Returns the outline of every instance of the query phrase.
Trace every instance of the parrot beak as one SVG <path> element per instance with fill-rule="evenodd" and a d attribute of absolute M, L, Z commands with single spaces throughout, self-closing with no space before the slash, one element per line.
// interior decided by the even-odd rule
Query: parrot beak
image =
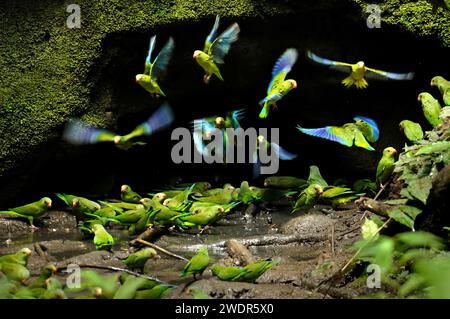
<path fill-rule="evenodd" d="M 264 187 L 268 187 L 269 185 L 269 184 L 266 180 L 264 183 Z"/>
<path fill-rule="evenodd" d="M 419 94 L 417 98 L 417 101 L 420 102 L 421 102 L 421 94 Z"/>
<path fill-rule="evenodd" d="M 430 83 L 430 86 L 436 86 L 435 82 L 433 79 Z"/>
<path fill-rule="evenodd" d="M 296 89 L 297 87 L 297 82 L 294 80 L 292 80 L 293 88 Z"/>
<path fill-rule="evenodd" d="M 31 256 L 32 255 L 32 251 L 29 249 L 27 248 L 23 251 L 25 251 L 26 256 Z"/>
<path fill-rule="evenodd" d="M 136 74 L 135 81 L 137 83 L 138 83 L 141 77 L 139 73 L 137 76 Z"/>
<path fill-rule="evenodd" d="M 170 202 L 169 199 L 165 199 L 163 203 L 164 206 L 168 206 L 166 205 Z"/>
<path fill-rule="evenodd" d="M 115 136 L 114 138 L 114 142 L 116 145 L 120 144 L 121 138 L 120 136 Z"/>
<path fill-rule="evenodd" d="M 51 200 L 47 202 L 47 207 L 50 208 L 52 207 L 52 201 Z"/>
<path fill-rule="evenodd" d="M 144 199 L 143 199 L 139 200 L 140 205 L 141 204 L 144 204 L 145 200 L 144 202 Z"/>
<path fill-rule="evenodd" d="M 126 185 L 122 185 L 121 188 L 121 193 L 125 192 L 127 188 Z"/>

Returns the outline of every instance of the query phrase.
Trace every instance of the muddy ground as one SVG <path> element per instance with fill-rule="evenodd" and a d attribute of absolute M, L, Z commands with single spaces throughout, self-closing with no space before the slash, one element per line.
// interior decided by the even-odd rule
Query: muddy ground
<path fill-rule="evenodd" d="M 212 264 L 218 262 L 228 265 L 243 265 L 247 260 L 227 247 L 227 241 L 233 239 L 247 247 L 250 253 L 245 257 L 253 260 L 270 257 L 277 258 L 280 262 L 261 276 L 255 283 L 224 282 L 212 277 L 209 268 L 196 282 L 191 278 L 182 278 L 178 275 L 186 262 L 160 252 L 158 258 L 148 260 L 142 272 L 178 286 L 176 290 L 165 298 L 191 298 L 187 292 L 189 287 L 198 287 L 214 298 L 352 298 L 374 292 L 364 288 L 356 288 L 346 283 L 345 277 L 326 281 L 347 263 L 353 254 L 349 247 L 353 242 L 359 239 L 363 213 L 352 204 L 336 209 L 327 206 L 317 205 L 308 214 L 290 215 L 291 203 L 285 202 L 274 207 L 260 206 L 247 207 L 230 215 L 200 235 L 197 231 L 167 231 L 151 241 L 157 245 L 183 257 L 190 258 L 200 245 L 208 245 Z M 39 229 L 33 232 L 25 221 L 2 216 L 0 220 L 0 255 L 13 252 L 25 246 L 31 248 L 33 252 L 28 266 L 32 274 L 36 276 L 45 264 L 52 262 L 59 266 L 64 266 L 69 264 L 126 267 L 121 260 L 140 246 L 131 246 L 129 241 L 135 238 L 129 236 L 126 230 L 114 225 L 108 229 L 116 239 L 116 244 L 111 251 L 96 251 L 91 239 L 85 237 L 79 232 L 76 219 L 67 211 L 49 211 L 38 224 Z M 67 274 L 60 274 L 61 280 Z M 110 270 L 97 270 L 106 273 Z"/>

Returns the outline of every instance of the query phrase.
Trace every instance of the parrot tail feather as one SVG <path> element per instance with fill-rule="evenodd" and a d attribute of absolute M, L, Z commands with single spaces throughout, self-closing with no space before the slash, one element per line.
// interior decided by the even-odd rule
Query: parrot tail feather
<path fill-rule="evenodd" d="M 266 103 L 265 103 L 259 115 L 259 118 L 267 118 L 269 114 L 269 108 L 270 108 L 268 104 Z"/>
<path fill-rule="evenodd" d="M 355 82 L 355 80 L 350 76 L 348 77 L 347 77 L 340 82 L 347 88 L 350 88 Z"/>
<path fill-rule="evenodd" d="M 355 84 L 358 89 L 363 89 L 367 88 L 369 84 L 368 83 L 363 77 L 362 79 L 356 80 Z"/>

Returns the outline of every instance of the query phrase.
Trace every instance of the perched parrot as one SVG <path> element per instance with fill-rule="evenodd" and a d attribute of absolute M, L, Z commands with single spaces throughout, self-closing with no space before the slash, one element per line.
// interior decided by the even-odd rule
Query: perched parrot
<path fill-rule="evenodd" d="M 233 196 L 233 192 L 235 192 L 235 189 L 226 189 L 218 193 L 210 196 L 196 197 L 194 198 L 199 202 L 204 202 L 217 204 L 222 205 L 231 203 L 235 200 Z"/>
<path fill-rule="evenodd" d="M 112 275 L 99 275 L 96 271 L 88 270 L 81 270 L 81 285 L 83 289 L 89 289 L 93 291 L 95 296 L 110 299 L 112 299 L 115 293 L 119 287 L 118 277 L 116 274 Z"/>
<path fill-rule="evenodd" d="M 90 213 L 92 215 L 94 215 L 101 218 L 109 218 L 114 217 L 118 214 L 122 213 L 123 211 L 123 210 L 118 208 L 112 207 L 106 206 L 108 207 L 102 207 L 102 208 Z"/>
<path fill-rule="evenodd" d="M 157 252 L 152 248 L 144 248 L 132 254 L 131 254 L 125 259 L 123 261 L 124 264 L 131 268 L 143 268 L 147 260 L 154 258 L 157 254 Z"/>
<path fill-rule="evenodd" d="M 94 232 L 94 239 L 93 241 L 95 245 L 97 250 L 99 250 L 112 247 L 115 243 L 114 239 L 105 229 L 101 224 L 94 224 L 90 227 L 92 227 L 92 231 Z"/>
<path fill-rule="evenodd" d="M 188 199 L 193 190 L 194 186 L 195 188 L 195 183 L 189 187 L 176 196 L 172 198 L 168 198 L 164 200 L 163 205 L 168 207 L 173 210 L 184 210 L 185 207 L 188 203 Z"/>
<path fill-rule="evenodd" d="M 419 123 L 414 122 L 409 120 L 404 120 L 399 123 L 400 130 L 405 134 L 405 135 L 408 140 L 412 142 L 415 142 L 419 140 L 422 140 L 424 135 L 423 131 Z"/>
<path fill-rule="evenodd" d="M 320 186 L 323 188 L 327 187 L 329 186 L 325 179 L 322 176 L 318 167 L 314 165 L 311 165 L 309 168 L 309 174 L 307 182 L 309 186 L 310 185 L 315 184 Z"/>
<path fill-rule="evenodd" d="M 212 75 L 216 75 L 219 79 L 223 81 L 223 78 L 218 68 L 217 64 L 223 64 L 225 55 L 229 52 L 232 43 L 238 40 L 240 29 L 237 23 L 234 23 L 230 26 L 221 34 L 217 37 L 217 33 L 220 21 L 220 17 L 216 16 L 214 25 L 210 33 L 206 39 L 203 51 L 197 49 L 192 56 L 203 69 L 205 73 L 203 80 L 205 84 L 208 84 Z"/>
<path fill-rule="evenodd" d="M 136 204 L 132 203 L 120 202 L 113 202 L 99 201 L 104 207 L 108 207 L 113 209 L 120 213 L 124 210 L 133 210 L 138 208 L 141 207 L 141 203 Z"/>
<path fill-rule="evenodd" d="M 359 198 L 365 194 L 363 193 L 358 193 L 352 190 L 351 188 L 335 186 L 329 186 L 324 189 L 322 195 L 321 193 L 320 199 L 326 203 L 330 203 L 333 206 L 346 203 L 351 202 Z"/>
<path fill-rule="evenodd" d="M 273 176 L 266 178 L 264 181 L 264 187 L 269 187 L 285 189 L 301 189 L 307 186 L 307 181 L 305 180 L 290 176 Z"/>
<path fill-rule="evenodd" d="M 196 148 L 199 153 L 205 156 L 209 156 L 204 141 L 210 141 L 213 135 L 220 133 L 221 137 L 222 135 L 223 148 L 215 151 L 220 152 L 223 156 L 229 144 L 228 138 L 228 134 L 226 134 L 226 129 L 237 129 L 242 127 L 239 122 L 243 117 L 244 111 L 242 110 L 238 110 L 227 112 L 224 117 L 220 116 L 216 116 L 199 119 L 192 121 L 193 127 L 193 136 L 194 144 Z"/>
<path fill-rule="evenodd" d="M 438 100 L 436 99 L 430 94 L 426 92 L 423 92 L 418 95 L 418 101 L 421 102 L 424 115 L 428 122 L 433 126 L 437 126 L 437 125 L 442 123 L 442 119 L 439 116 L 439 115 L 441 111 L 441 107 Z"/>
<path fill-rule="evenodd" d="M 109 219 L 120 224 L 124 224 L 128 225 L 133 224 L 139 221 L 142 216 L 148 211 L 148 207 L 144 205 L 140 205 L 140 206 L 133 210 L 129 210 L 121 214 L 111 218 Z"/>
<path fill-rule="evenodd" d="M 54 264 L 49 264 L 42 268 L 40 275 L 32 282 L 27 286 L 30 288 L 42 288 L 46 287 L 46 280 L 50 278 L 53 275 L 57 273 L 57 268 Z"/>
<path fill-rule="evenodd" d="M 431 86 L 437 86 L 442 95 L 444 103 L 446 106 L 450 106 L 450 81 L 448 81 L 444 78 L 441 76 L 436 76 L 432 78 L 431 82 Z"/>
<path fill-rule="evenodd" d="M 216 205 L 207 207 L 197 208 L 190 214 L 182 215 L 178 217 L 183 222 L 183 226 L 190 227 L 197 227 L 200 229 L 204 229 L 205 227 L 210 225 L 226 216 L 226 215 L 231 209 L 237 205 L 237 203 L 231 203 L 231 204 L 220 206 L 222 205 Z"/>
<path fill-rule="evenodd" d="M 379 130 L 377 124 L 374 120 L 360 116 L 354 117 L 355 123 L 347 123 L 342 126 L 328 126 L 320 128 L 306 129 L 298 125 L 297 129 L 305 134 L 337 142 L 348 147 L 352 147 L 354 145 L 373 152 L 374 148 L 368 142 L 376 142 L 379 137 Z"/>
<path fill-rule="evenodd" d="M 159 78 L 165 73 L 175 46 L 173 38 L 170 37 L 166 44 L 154 60 L 152 62 L 152 52 L 153 52 L 156 40 L 156 35 L 150 39 L 150 44 L 148 54 L 145 63 L 145 69 L 144 74 L 136 74 L 136 82 L 140 85 L 154 97 L 165 96 L 158 83 Z"/>
<path fill-rule="evenodd" d="M 350 72 L 350 75 L 340 82 L 346 87 L 349 88 L 354 85 L 355 85 L 357 89 L 364 89 L 368 87 L 368 83 L 365 78 L 380 80 L 411 80 L 415 77 L 413 72 L 405 73 L 395 73 L 383 71 L 366 67 L 364 62 L 360 61 L 355 64 L 352 64 L 335 61 L 320 57 L 316 55 L 310 51 L 307 51 L 307 57 L 316 62 L 325 65 L 329 66 L 330 68 L 338 70 L 344 72 Z"/>
<path fill-rule="evenodd" d="M 385 183 L 388 181 L 395 167 L 394 165 L 396 160 L 395 157 L 397 153 L 396 149 L 392 147 L 388 147 L 383 150 L 383 154 L 382 157 L 377 166 L 376 175 L 376 182 L 377 186 L 383 188 Z"/>
<path fill-rule="evenodd" d="M 312 184 L 309 186 L 300 193 L 298 197 L 294 207 L 291 213 L 302 212 L 306 212 L 314 206 L 318 201 L 323 192 L 323 188 L 319 185 L 315 184 Z"/>
<path fill-rule="evenodd" d="M 198 288 L 188 288 L 186 292 L 194 298 L 192 299 L 212 299 L 212 297 L 208 294 L 202 290 Z"/>
<path fill-rule="evenodd" d="M 115 293 L 113 299 L 133 299 L 135 296 L 137 291 L 146 285 L 148 279 L 141 277 L 137 277 L 130 275 L 129 275 Z"/>
<path fill-rule="evenodd" d="M 67 299 L 67 297 L 63 290 L 62 291 L 63 286 L 59 280 L 54 277 L 50 277 L 45 281 L 47 288 L 45 292 L 39 297 L 42 299 Z"/>
<path fill-rule="evenodd" d="M 71 207 L 74 214 L 79 217 L 83 217 L 84 214 L 88 213 L 92 213 L 101 209 L 101 205 L 96 202 L 83 197 L 72 195 L 56 193 L 57 197 L 64 201 L 67 206 Z"/>
<path fill-rule="evenodd" d="M 27 247 L 20 249 L 18 252 L 11 254 L 0 256 L 0 264 L 3 263 L 14 263 L 19 264 L 26 267 L 28 262 L 28 258 L 32 253 L 32 251 L 28 248 Z"/>
<path fill-rule="evenodd" d="M 154 196 L 154 199 L 144 198 L 140 202 L 148 209 L 153 209 L 155 213 L 148 219 L 152 222 L 162 225 L 181 225 L 181 221 L 178 220 L 177 217 L 180 216 L 180 212 L 174 211 L 167 207 L 163 205 L 160 201 L 164 200 L 166 198 L 161 194 L 163 193 L 159 193 Z"/>
<path fill-rule="evenodd" d="M 136 145 L 145 145 L 145 142 L 138 142 L 134 141 L 135 138 L 143 136 L 149 136 L 162 129 L 170 125 L 173 121 L 173 113 L 168 103 L 166 103 L 156 111 L 143 123 L 139 125 L 130 133 L 123 136 L 117 135 L 109 130 L 97 128 L 78 119 L 73 119 L 67 124 L 62 137 L 68 142 L 76 145 L 93 144 L 104 142 L 113 142 L 120 150 L 127 150 Z"/>
<path fill-rule="evenodd" d="M 121 188 L 121 197 L 122 201 L 130 203 L 138 204 L 139 202 L 142 198 L 139 194 L 133 191 L 129 185 L 122 185 Z"/>
<path fill-rule="evenodd" d="M 251 270 L 239 267 L 228 267 L 218 264 L 216 264 L 211 267 L 212 274 L 218 278 L 223 281 L 233 281 L 234 278 L 243 274 L 247 274 L 251 272 Z"/>
<path fill-rule="evenodd" d="M 241 272 L 241 274 L 236 276 L 232 281 L 241 282 L 254 282 L 265 272 L 269 269 L 277 264 L 278 264 L 278 262 L 272 261 L 271 257 L 266 259 L 262 260 L 248 265 L 243 268 L 246 271 Z"/>
<path fill-rule="evenodd" d="M 160 299 L 171 292 L 175 289 L 175 286 L 168 284 L 160 284 L 156 285 L 150 289 L 140 290 L 136 291 L 135 298 L 136 299 Z"/>
<path fill-rule="evenodd" d="M 264 99 L 260 101 L 260 105 L 263 107 L 259 115 L 260 118 L 267 118 L 269 114 L 270 108 L 272 106 L 277 108 L 277 102 L 293 89 L 297 88 L 297 82 L 291 79 L 285 80 L 286 76 L 290 72 L 296 61 L 298 56 L 297 49 L 289 48 L 284 52 L 276 62 L 274 67 L 272 71 L 272 78 L 267 90 L 267 95 Z"/>
<path fill-rule="evenodd" d="M 274 152 L 277 158 L 283 160 L 291 160 L 296 159 L 297 155 L 286 150 L 276 143 L 268 141 L 265 136 L 259 135 L 257 138 L 257 144 L 255 148 L 252 156 L 253 166 L 253 177 L 255 178 L 259 176 L 261 172 L 261 162 L 259 153 L 261 149 L 265 149 L 266 154 L 271 154 L 273 157 L 272 152 Z"/>
<path fill-rule="evenodd" d="M 194 255 L 186 265 L 181 273 L 181 276 L 184 277 L 189 275 L 193 275 L 195 280 L 197 274 L 201 275 L 208 266 L 210 260 L 207 247 L 206 246 L 202 246 L 199 250 L 196 255 Z"/>
<path fill-rule="evenodd" d="M 44 197 L 37 201 L 32 203 L 17 207 L 8 209 L 7 211 L 0 211 L 0 214 L 6 214 L 19 217 L 28 219 L 29 222 L 32 228 L 36 228 L 33 223 L 34 219 L 37 219 L 47 212 L 47 211 L 52 205 L 52 200 L 48 197 Z"/>
<path fill-rule="evenodd" d="M 23 283 L 30 278 L 30 273 L 28 269 L 24 266 L 20 264 L 14 263 L 10 263 L 4 262 L 6 263 L 0 263 L 0 272 L 1 272 L 10 280 L 17 281 Z"/>

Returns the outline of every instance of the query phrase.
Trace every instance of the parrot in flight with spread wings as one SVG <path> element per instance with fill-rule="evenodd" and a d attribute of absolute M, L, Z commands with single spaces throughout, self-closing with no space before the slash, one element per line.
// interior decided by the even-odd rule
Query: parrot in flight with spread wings
<path fill-rule="evenodd" d="M 351 64 L 342 62 L 335 61 L 320 57 L 310 51 L 307 51 L 307 57 L 316 62 L 325 65 L 329 66 L 330 68 L 338 70 L 344 72 L 350 72 L 349 76 L 342 80 L 342 84 L 346 87 L 349 88 L 354 85 L 355 85 L 357 89 L 366 89 L 369 85 L 365 78 L 380 80 L 411 80 L 415 77 L 413 72 L 405 73 L 398 73 L 388 72 L 380 70 L 367 67 L 363 61 L 360 61 L 355 64 Z"/>
<path fill-rule="evenodd" d="M 260 101 L 260 105 L 263 107 L 259 115 L 260 118 L 267 118 L 271 106 L 277 107 L 276 103 L 286 95 L 290 90 L 297 88 L 297 82 L 291 79 L 285 80 L 286 76 L 290 72 L 298 57 L 298 53 L 296 49 L 290 48 L 285 51 L 276 62 L 274 67 L 272 71 L 272 79 L 268 87 L 267 91 L 267 95 L 264 99 Z"/>
<path fill-rule="evenodd" d="M 158 83 L 159 78 L 165 73 L 175 46 L 173 38 L 170 37 L 166 44 L 161 50 L 154 60 L 152 60 L 152 55 L 155 45 L 156 39 L 156 35 L 151 38 L 150 43 L 148 54 L 146 58 L 144 74 L 136 74 L 136 82 L 140 85 L 146 90 L 154 97 L 165 96 L 165 93 L 161 89 Z"/>
<path fill-rule="evenodd" d="M 328 126 L 320 128 L 307 129 L 297 125 L 297 129 L 305 134 L 337 142 L 348 147 L 350 147 L 354 145 L 368 150 L 373 152 L 374 148 L 369 143 L 373 143 L 377 141 L 379 137 L 379 131 L 377 123 L 373 120 L 369 118 L 360 116 L 356 116 L 354 119 L 355 123 L 347 123 L 342 126 Z"/>
<path fill-rule="evenodd" d="M 198 152 L 203 155 L 208 156 L 207 150 L 205 145 L 204 140 L 210 140 L 213 134 L 219 132 L 223 135 L 223 148 L 216 151 L 221 151 L 223 155 L 228 145 L 228 136 L 226 133 L 226 128 L 236 129 L 241 128 L 239 121 L 243 118 L 244 110 L 239 110 L 231 111 L 226 113 L 225 117 L 217 116 L 209 117 L 201 119 L 196 120 L 192 121 L 194 130 L 193 135 L 194 144 Z"/>
<path fill-rule="evenodd" d="M 144 122 L 139 125 L 129 134 L 122 136 L 116 134 L 108 130 L 95 127 L 89 124 L 85 123 L 79 119 L 72 119 L 67 125 L 63 134 L 63 138 L 70 143 L 75 145 L 94 144 L 104 142 L 113 142 L 120 150 L 127 150 L 136 145 L 145 145 L 145 142 L 136 142 L 134 139 L 141 136 L 149 136 L 158 131 L 170 125 L 173 121 L 173 113 L 169 104 L 165 103 Z"/>
<path fill-rule="evenodd" d="M 203 51 L 197 50 L 194 52 L 193 57 L 202 68 L 204 69 L 205 73 L 203 80 L 205 84 L 208 84 L 212 75 L 216 75 L 220 80 L 224 80 L 217 65 L 218 64 L 223 64 L 225 55 L 229 52 L 232 43 L 238 40 L 238 36 L 240 31 L 239 25 L 235 23 L 228 27 L 224 32 L 217 36 L 217 33 L 220 21 L 220 17 L 216 16 L 215 22 L 213 27 L 206 39 Z"/>

